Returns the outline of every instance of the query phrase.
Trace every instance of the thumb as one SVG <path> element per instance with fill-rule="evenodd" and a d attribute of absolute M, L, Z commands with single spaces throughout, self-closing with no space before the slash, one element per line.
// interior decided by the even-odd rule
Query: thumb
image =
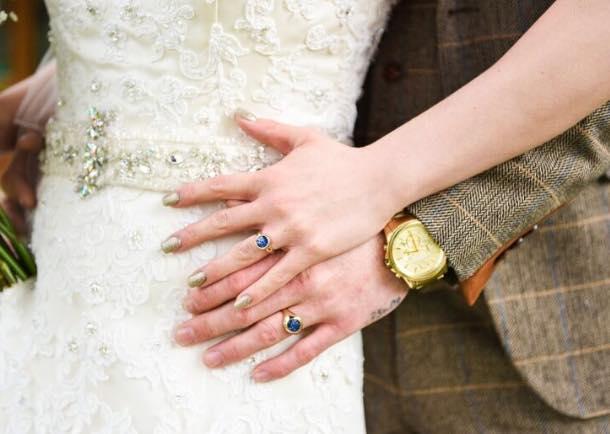
<path fill-rule="evenodd" d="M 243 131 L 251 137 L 264 144 L 273 147 L 283 154 L 286 155 L 296 148 L 302 145 L 312 138 L 312 130 L 306 128 L 285 124 L 268 119 L 260 119 L 251 113 L 240 109 L 235 114 L 235 120 Z"/>

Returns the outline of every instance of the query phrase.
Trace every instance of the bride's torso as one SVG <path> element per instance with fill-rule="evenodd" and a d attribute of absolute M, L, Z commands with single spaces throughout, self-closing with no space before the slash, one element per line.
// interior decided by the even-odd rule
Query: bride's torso
<path fill-rule="evenodd" d="M 277 160 L 277 154 L 247 139 L 236 127 L 232 117 L 237 108 L 243 107 L 259 115 L 290 123 L 321 128 L 340 140 L 348 142 L 356 115 L 355 105 L 368 64 L 389 11 L 392 0 L 47 0 L 51 18 L 51 38 L 58 63 L 60 103 L 49 133 L 46 172 L 80 177 L 79 186 L 84 196 L 106 184 L 120 184 L 160 190 L 170 188 L 178 182 L 246 170 L 256 170 Z"/>

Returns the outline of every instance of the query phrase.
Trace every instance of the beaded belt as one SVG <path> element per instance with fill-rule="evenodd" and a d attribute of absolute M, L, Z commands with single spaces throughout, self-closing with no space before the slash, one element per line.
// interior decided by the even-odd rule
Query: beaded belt
<path fill-rule="evenodd" d="M 176 140 L 170 141 L 129 136 L 125 134 L 113 135 L 106 130 L 111 118 L 110 114 L 91 109 L 89 123 L 73 124 L 51 120 L 47 127 L 47 141 L 41 167 L 45 174 L 68 176 L 76 181 L 76 192 L 84 198 L 106 185 L 120 185 L 162 191 L 171 190 L 179 184 L 213 177 L 222 174 L 259 170 L 279 160 L 279 154 L 245 137 L 207 137 L 196 143 Z"/>

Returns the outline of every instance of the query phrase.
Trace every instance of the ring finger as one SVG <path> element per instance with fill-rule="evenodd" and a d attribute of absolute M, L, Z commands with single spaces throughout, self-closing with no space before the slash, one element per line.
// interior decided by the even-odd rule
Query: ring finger
<path fill-rule="evenodd" d="M 162 243 L 162 248 L 164 252 L 168 253 L 187 250 L 206 241 L 226 235 L 243 231 L 261 226 L 264 218 L 264 213 L 256 202 L 252 202 L 239 206 L 220 209 L 204 219 L 189 225 L 174 234 Z"/>
<path fill-rule="evenodd" d="M 189 287 L 204 287 L 216 282 L 229 275 L 237 271 L 247 267 L 259 261 L 269 255 L 268 252 L 257 247 L 256 242 L 258 235 L 253 235 L 233 246 L 228 253 L 214 259 L 209 262 L 201 269 L 192 274 L 188 280 Z"/>
<path fill-rule="evenodd" d="M 270 347 L 292 335 L 286 331 L 284 327 L 284 312 L 277 312 L 252 326 L 248 329 L 211 347 L 204 352 L 203 360 L 206 365 L 211 368 L 221 367 L 244 359 L 260 351 Z M 320 321 L 318 313 L 315 309 L 310 309 L 305 305 L 298 305 L 290 309 L 291 312 L 303 319 L 303 327 L 310 327 Z"/>

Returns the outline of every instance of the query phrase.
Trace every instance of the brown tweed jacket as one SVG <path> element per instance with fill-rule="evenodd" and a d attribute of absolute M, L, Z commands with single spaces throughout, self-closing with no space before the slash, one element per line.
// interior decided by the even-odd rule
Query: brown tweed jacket
<path fill-rule="evenodd" d="M 484 298 L 471 309 L 449 292 L 411 296 L 387 320 L 365 331 L 367 416 L 370 432 L 406 432 L 390 430 L 389 413 L 405 411 L 405 406 L 416 397 L 438 397 L 438 409 L 448 402 L 445 393 L 525 387 L 535 391 L 545 405 L 573 418 L 587 419 L 610 413 L 610 193 L 608 184 L 598 180 L 610 167 L 610 102 L 552 141 L 524 155 L 409 207 L 442 245 L 460 281 L 466 281 L 515 240 L 539 222 L 539 228 L 515 248 L 502 255 L 484 293 Z M 365 86 L 355 137 L 356 144 L 369 144 L 446 96 L 492 65 L 533 23 L 552 4 L 552 0 L 404 0 L 397 3 Z M 489 334 L 460 355 L 461 363 L 469 369 L 486 371 L 478 380 L 476 373 L 452 375 L 447 360 L 455 360 L 454 339 L 460 339 L 461 330 L 471 330 L 483 327 Z M 484 345 L 497 339 L 512 365 L 499 361 Z M 416 364 L 413 352 L 431 352 L 439 361 L 438 370 L 422 356 Z M 419 348 L 413 339 L 428 337 Z M 430 350 L 431 341 L 439 345 Z"/>

